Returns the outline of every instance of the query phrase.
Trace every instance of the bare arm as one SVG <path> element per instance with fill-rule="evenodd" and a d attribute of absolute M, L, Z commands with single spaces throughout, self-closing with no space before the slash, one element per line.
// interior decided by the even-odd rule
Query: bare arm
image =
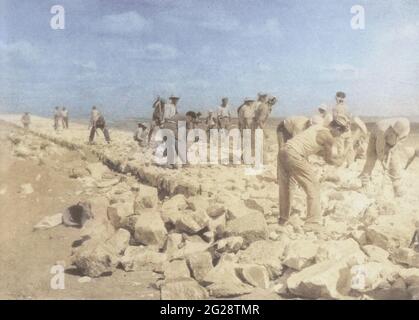
<path fill-rule="evenodd" d="M 336 142 L 336 138 L 333 137 L 329 131 L 323 130 L 325 131 L 320 131 L 317 135 L 316 139 L 318 143 L 324 147 L 324 158 L 326 162 L 327 163 L 331 165 L 337 166 L 341 166 L 344 163 L 345 159 L 345 154 L 339 154 L 338 149 Z"/>

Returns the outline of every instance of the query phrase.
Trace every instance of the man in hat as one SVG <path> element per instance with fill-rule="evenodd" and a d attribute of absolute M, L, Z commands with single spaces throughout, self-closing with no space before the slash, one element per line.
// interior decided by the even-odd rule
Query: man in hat
<path fill-rule="evenodd" d="M 364 189 L 368 191 L 372 172 L 375 166 L 376 161 L 380 160 L 385 172 L 391 179 L 393 186 L 394 193 L 396 197 L 401 197 L 403 194 L 401 179 L 401 172 L 403 168 L 402 160 L 404 149 L 401 144 L 408 136 L 410 132 L 410 123 L 408 119 L 404 118 L 393 118 L 379 121 L 376 123 L 375 127 L 370 135 L 367 151 L 367 158 L 362 172 L 360 176 L 362 183 Z"/>
<path fill-rule="evenodd" d="M 303 189 L 307 196 L 307 216 L 306 223 L 304 227 L 307 230 L 314 230 L 320 228 L 322 216 L 320 202 L 319 183 L 314 170 L 308 160 L 309 156 L 316 154 L 322 154 L 326 162 L 333 165 L 340 165 L 344 160 L 343 156 L 337 153 L 336 142 L 336 138 L 348 130 L 349 121 L 347 117 L 343 115 L 339 115 L 327 127 L 320 125 L 312 126 L 294 137 L 285 143 L 284 147 L 279 150 L 278 157 L 279 206 L 280 208 L 280 215 L 279 224 L 284 225 L 288 220 L 290 215 L 291 205 L 291 197 L 290 188 L 292 180 L 296 181 Z"/>
<path fill-rule="evenodd" d="M 311 123 L 310 119 L 304 116 L 293 116 L 287 118 L 279 123 L 277 127 L 278 148 L 280 149 L 286 142 L 298 134 L 310 127 Z"/>
<path fill-rule="evenodd" d="M 146 146 L 147 142 L 147 126 L 143 123 L 139 122 L 138 125 L 138 127 L 134 134 L 134 140 L 138 142 L 139 146 L 143 147 Z"/>
<path fill-rule="evenodd" d="M 347 112 L 347 107 L 345 101 L 346 95 L 344 92 L 340 91 L 338 92 L 337 92 L 335 97 L 336 103 L 335 107 L 333 109 L 333 116 L 335 117 L 338 115 L 345 115 L 349 117 L 349 115 Z"/>
<path fill-rule="evenodd" d="M 229 108 L 228 101 L 229 101 L 227 97 L 223 97 L 221 101 L 221 105 L 217 108 L 217 110 L 218 128 L 221 129 L 228 130 L 230 125 L 231 120 L 231 116 Z"/>
<path fill-rule="evenodd" d="M 21 121 L 23 125 L 25 130 L 28 130 L 29 128 L 29 126 L 31 122 L 30 114 L 27 112 L 25 112 L 22 117 L 21 120 Z"/>

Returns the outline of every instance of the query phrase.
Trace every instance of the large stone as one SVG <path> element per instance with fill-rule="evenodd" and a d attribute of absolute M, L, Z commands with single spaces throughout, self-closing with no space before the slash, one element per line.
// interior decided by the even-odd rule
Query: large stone
<path fill-rule="evenodd" d="M 321 244 L 317 253 L 316 258 L 316 262 L 320 262 L 332 260 L 337 261 L 344 262 L 352 265 L 357 264 L 361 264 L 365 262 L 367 258 L 360 248 L 357 242 L 351 238 L 344 240 L 335 240 L 327 241 Z"/>
<path fill-rule="evenodd" d="M 401 264 L 414 268 L 419 268 L 419 253 L 412 249 L 408 248 L 398 248 L 392 255 L 392 259 L 398 263 Z"/>
<path fill-rule="evenodd" d="M 117 202 L 107 208 L 107 216 L 112 225 L 116 228 L 120 228 L 121 226 L 121 220 L 122 220 L 127 217 L 134 214 L 133 205 L 129 203 L 125 203 Z"/>
<path fill-rule="evenodd" d="M 109 169 L 104 165 L 100 162 L 96 162 L 98 163 L 90 163 L 87 165 L 87 169 L 90 174 L 94 179 L 98 180 L 102 179 L 104 173 L 108 171 Z"/>
<path fill-rule="evenodd" d="M 195 234 L 207 227 L 209 223 L 209 218 L 204 211 L 199 210 L 197 211 L 186 211 L 182 214 L 178 216 L 175 223 L 176 229 L 180 232 L 185 232 L 189 234 Z"/>
<path fill-rule="evenodd" d="M 286 242 L 265 240 L 261 240 L 252 243 L 248 248 L 243 251 L 241 251 L 237 254 L 239 263 L 250 264 L 257 264 L 263 266 L 267 269 L 270 279 L 274 279 L 282 274 L 282 259 L 286 245 Z"/>
<path fill-rule="evenodd" d="M 83 243 L 82 247 L 78 249 L 72 259 L 72 263 L 75 265 L 82 275 L 93 277 L 98 277 L 106 273 L 112 273 L 116 267 L 118 263 L 118 255 L 116 251 L 115 253 L 115 248 L 110 245 L 93 240 L 90 240 L 85 243 Z"/>
<path fill-rule="evenodd" d="M 419 268 L 413 268 L 403 269 L 403 268 L 399 270 L 399 274 L 400 276 L 405 282 L 408 286 L 419 286 Z"/>
<path fill-rule="evenodd" d="M 190 278 L 190 272 L 187 265 L 185 260 L 174 260 L 170 262 L 169 262 L 164 265 L 164 273 L 165 279 L 173 279 Z"/>
<path fill-rule="evenodd" d="M 362 247 L 362 249 L 366 254 L 371 262 L 386 262 L 388 261 L 389 253 L 383 249 L 377 246 L 371 245 L 366 245 Z"/>
<path fill-rule="evenodd" d="M 178 194 L 167 200 L 167 201 L 163 202 L 161 209 L 161 214 L 162 218 L 165 223 L 171 223 L 174 225 L 180 214 L 187 209 L 188 205 L 185 198 L 183 194 Z"/>
<path fill-rule="evenodd" d="M 150 270 L 152 271 L 160 267 L 166 260 L 166 256 L 164 253 L 160 253 L 152 248 L 141 246 L 131 246 L 127 247 L 123 256 L 120 260 L 120 264 L 125 271 Z"/>
<path fill-rule="evenodd" d="M 260 240 L 268 239 L 268 228 L 263 214 L 259 212 L 254 212 L 256 213 L 251 213 L 239 218 L 232 220 L 227 223 L 226 230 L 226 236 L 240 236 L 244 239 L 244 243 L 247 245 L 255 241 Z"/>
<path fill-rule="evenodd" d="M 134 203 L 134 213 L 139 214 L 141 214 L 144 209 L 146 209 L 155 208 L 157 205 L 159 200 L 158 196 L 158 192 L 157 188 L 152 187 L 145 185 L 140 185 L 140 187 L 135 200 Z"/>
<path fill-rule="evenodd" d="M 161 300 L 201 300 L 208 299 L 209 297 L 207 290 L 201 286 L 194 280 L 189 278 L 190 279 L 181 279 L 165 281 L 161 288 Z"/>
<path fill-rule="evenodd" d="M 334 209 L 331 215 L 334 219 L 339 220 L 357 219 L 360 218 L 371 204 L 372 200 L 367 197 L 363 194 L 355 191 L 350 191 L 345 194 L 344 199 L 336 202 Z"/>
<path fill-rule="evenodd" d="M 407 215 L 384 215 L 378 217 L 373 225 L 371 225 L 367 228 L 366 233 L 368 244 L 372 244 L 378 246 L 387 251 L 393 251 L 400 247 L 408 247 L 415 230 L 414 218 Z"/>
<path fill-rule="evenodd" d="M 124 229 L 119 229 L 112 237 L 108 239 L 106 243 L 113 248 L 113 251 L 120 255 L 122 255 L 129 244 L 130 238 L 131 237 L 130 232 Z"/>
<path fill-rule="evenodd" d="M 156 245 L 160 247 L 160 248 L 164 246 L 166 238 L 167 231 L 163 222 L 158 213 L 154 212 L 145 212 L 140 215 L 135 225 L 134 240 L 139 243 L 146 245 Z"/>
<path fill-rule="evenodd" d="M 291 268 L 296 270 L 300 270 L 311 265 L 315 263 L 315 258 L 319 248 L 318 244 L 310 240 L 297 240 L 291 242 L 287 247 L 284 255 L 283 264 Z"/>
<path fill-rule="evenodd" d="M 208 216 L 212 218 L 216 218 L 220 216 L 225 214 L 226 213 L 226 209 L 221 205 L 214 204 L 214 205 L 209 206 L 206 211 Z"/>
<path fill-rule="evenodd" d="M 325 262 L 318 263 L 306 268 L 299 272 L 292 274 L 287 280 L 287 285 L 290 292 L 295 295 L 306 298 L 315 299 L 319 298 L 334 299 L 342 298 L 350 292 L 350 271 L 346 264 L 346 263 L 334 261 L 323 261 Z"/>
<path fill-rule="evenodd" d="M 213 268 L 212 258 L 211 254 L 209 252 L 205 251 L 206 252 L 202 252 L 192 255 L 190 255 L 187 260 L 187 263 L 192 274 L 192 277 L 196 279 L 200 283 L 205 277 L 214 267 Z"/>
<path fill-rule="evenodd" d="M 241 265 L 235 269 L 237 270 L 237 271 L 241 279 L 242 279 L 247 283 L 255 287 L 265 289 L 269 288 L 269 276 L 267 271 L 266 268 L 260 265 Z"/>
<path fill-rule="evenodd" d="M 214 233 L 215 237 L 215 238 L 219 239 L 218 238 L 222 237 L 225 232 L 226 226 L 226 218 L 225 214 L 223 214 L 219 216 L 214 218 L 209 219 L 208 225 L 208 229 Z"/>
<path fill-rule="evenodd" d="M 240 250 L 243 245 L 243 238 L 239 236 L 236 236 L 232 237 L 228 237 L 220 240 L 215 244 L 217 252 L 222 253 L 227 252 L 231 253 L 235 253 L 239 250 Z"/>
<path fill-rule="evenodd" d="M 238 267 L 235 263 L 221 262 L 216 267 L 209 271 L 202 281 L 204 285 L 208 286 L 207 288 L 211 296 L 218 297 L 229 297 L 242 295 L 251 292 L 252 286 L 244 283 L 240 280 L 236 273 L 236 268 Z"/>
<path fill-rule="evenodd" d="M 188 208 L 189 209 L 193 211 L 207 211 L 209 204 L 208 198 L 201 196 L 194 196 L 196 197 L 191 197 L 186 199 L 187 204 Z"/>
<path fill-rule="evenodd" d="M 173 259 L 180 259 L 184 258 L 186 259 L 191 256 L 196 254 L 207 250 L 210 246 L 209 244 L 204 241 L 196 242 L 198 241 L 185 241 L 183 246 L 182 246 L 176 251 L 171 253 L 170 257 Z"/>

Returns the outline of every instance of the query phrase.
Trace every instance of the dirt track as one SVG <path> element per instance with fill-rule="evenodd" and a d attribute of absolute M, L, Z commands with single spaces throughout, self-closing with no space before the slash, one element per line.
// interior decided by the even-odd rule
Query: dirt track
<path fill-rule="evenodd" d="M 2 149 L 0 156 L 0 189 L 6 187 L 6 193 L 0 196 L 0 266 L 0 299 L 87 299 L 91 298 L 98 299 L 155 299 L 159 298 L 159 291 L 149 287 L 155 278 L 151 272 L 135 272 L 127 273 L 117 270 L 112 277 L 104 277 L 92 280 L 88 283 L 78 283 L 79 276 L 74 276 L 70 272 L 65 275 L 65 290 L 51 290 L 50 281 L 53 276 L 50 272 L 51 268 L 56 262 L 65 261 L 68 269 L 72 242 L 80 238 L 80 230 L 61 226 L 48 230 L 32 231 L 32 227 L 44 217 L 60 212 L 66 207 L 78 201 L 77 191 L 81 191 L 81 187 L 76 180 L 68 178 L 68 168 L 80 162 L 80 154 L 57 147 L 57 153 L 46 159 L 42 165 L 31 160 L 18 158 L 12 155 L 10 141 L 6 138 L 10 132 L 15 130 L 11 126 L 0 123 L 0 142 Z M 18 193 L 21 185 L 30 182 L 34 190 L 33 194 L 25 195 Z M 104 214 L 104 210 L 98 210 L 98 218 Z M 100 198 L 95 200 L 100 203 Z"/>

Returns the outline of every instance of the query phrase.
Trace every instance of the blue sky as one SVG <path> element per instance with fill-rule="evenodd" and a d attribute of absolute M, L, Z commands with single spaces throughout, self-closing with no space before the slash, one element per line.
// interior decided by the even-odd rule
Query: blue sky
<path fill-rule="evenodd" d="M 88 114 L 91 105 L 97 105 L 109 116 L 146 116 L 150 114 L 150 105 L 155 96 L 181 95 L 180 106 L 181 111 L 215 108 L 222 96 L 229 96 L 233 106 L 237 107 L 245 96 L 255 96 L 258 91 L 267 91 L 279 97 L 279 102 L 274 111 L 274 115 L 309 114 L 321 103 L 332 104 L 335 91 L 342 90 L 347 93 L 349 107 L 358 115 L 419 115 L 419 2 L 415 0 L 295 0 L 291 1 L 273 0 L 118 0 L 54 0 L 0 0 L 0 112 L 20 112 L 25 110 L 44 115 L 50 114 L 53 106 L 66 105 L 74 115 Z M 50 8 L 57 3 L 65 8 L 65 30 L 53 30 L 50 26 Z M 353 5 L 362 5 L 365 9 L 365 30 L 352 30 L 350 23 L 352 16 L 350 10 Z"/>

